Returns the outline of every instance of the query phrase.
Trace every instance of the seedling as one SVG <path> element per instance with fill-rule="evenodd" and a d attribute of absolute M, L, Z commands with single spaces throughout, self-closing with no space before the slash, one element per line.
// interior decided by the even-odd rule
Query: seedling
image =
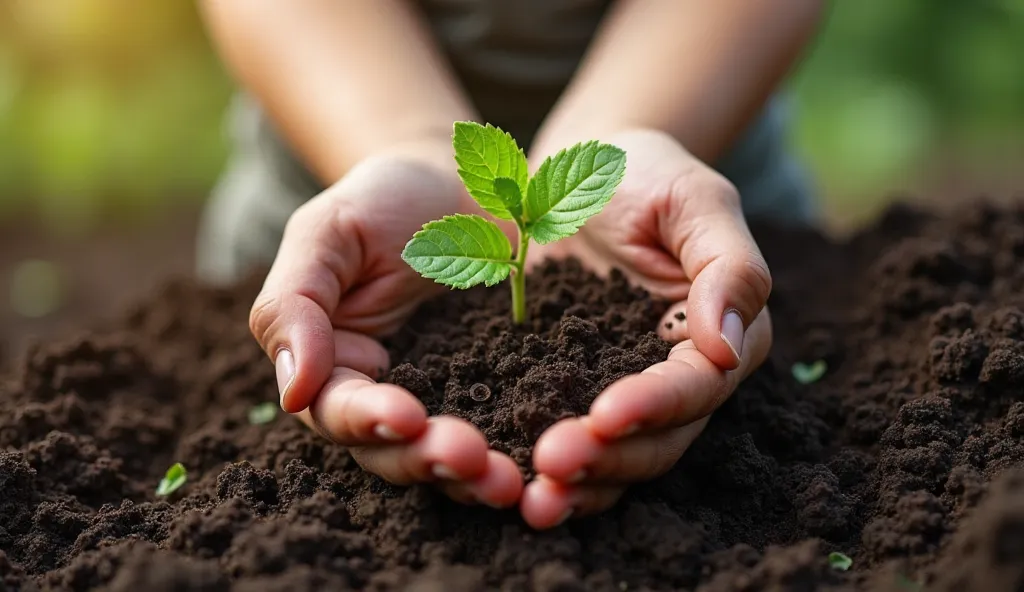
<path fill-rule="evenodd" d="M 276 418 L 279 408 L 277 404 L 270 402 L 266 402 L 257 405 L 251 408 L 248 413 L 248 419 L 250 424 L 255 425 L 262 425 L 270 423 Z"/>
<path fill-rule="evenodd" d="M 164 477 L 160 482 L 156 491 L 157 496 L 166 497 L 184 485 L 187 479 L 187 472 L 184 466 L 180 463 L 174 463 L 167 471 Z"/>
<path fill-rule="evenodd" d="M 791 371 L 794 379 L 803 384 L 810 384 L 816 382 L 822 378 L 827 370 L 827 363 L 823 360 L 818 360 L 811 364 L 807 364 L 798 362 L 792 366 Z"/>
<path fill-rule="evenodd" d="M 515 222 L 518 233 L 518 247 L 513 258 L 513 245 L 496 223 L 478 215 L 454 214 L 426 223 L 406 245 L 402 253 L 403 260 L 423 276 L 455 289 L 467 289 L 482 283 L 490 287 L 511 276 L 512 312 L 514 323 L 526 321 L 525 265 L 530 239 L 543 245 L 574 235 L 587 220 L 600 212 L 612 197 L 625 172 L 625 152 L 617 147 L 595 141 L 581 142 L 546 158 L 531 178 L 523 151 L 509 134 L 496 127 L 469 122 L 455 122 L 453 144 L 458 173 L 468 192 L 483 209 L 497 219 Z"/>
<path fill-rule="evenodd" d="M 853 565 L 853 560 L 848 556 L 839 552 L 831 552 L 828 556 L 829 565 L 834 569 L 841 571 L 846 571 Z"/>

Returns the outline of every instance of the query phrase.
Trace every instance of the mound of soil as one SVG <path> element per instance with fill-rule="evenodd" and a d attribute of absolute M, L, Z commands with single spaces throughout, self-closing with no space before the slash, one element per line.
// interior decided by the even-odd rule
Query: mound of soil
<path fill-rule="evenodd" d="M 386 379 L 419 396 L 431 414 L 457 415 L 480 427 L 493 448 L 510 455 L 519 464 L 525 476 L 533 477 L 529 453 L 541 433 L 560 419 L 585 414 L 596 396 L 613 381 L 665 360 L 672 346 L 652 332 L 669 304 L 653 300 L 647 292 L 630 286 L 622 274 L 614 271 L 606 281 L 584 270 L 576 261 L 545 264 L 530 275 L 529 289 L 538 295 L 528 302 L 529 321 L 518 327 L 511 321 L 508 290 L 459 290 L 426 305 L 388 344 L 392 362 L 397 365 Z"/>
<path fill-rule="evenodd" d="M 285 415 L 266 425 L 250 425 L 246 414 L 255 403 L 277 400 L 273 368 L 248 334 L 246 319 L 257 282 L 224 292 L 176 282 L 114 325 L 31 350 L 20 370 L 0 386 L 0 590 L 319 590 L 698 590 L 702 592 L 777 590 L 1020 590 L 1024 585 L 1024 266 L 1024 207 L 977 206 L 942 216 L 895 207 L 873 228 L 840 245 L 811 232 L 760 230 L 757 235 L 776 277 L 771 304 L 777 342 L 769 361 L 738 389 L 676 468 L 654 482 L 633 488 L 612 511 L 540 533 L 527 528 L 514 512 L 456 505 L 425 486 L 398 489 L 362 472 L 343 448 L 324 442 Z M 570 263 L 547 265 L 531 284 L 530 332 L 508 325 L 506 289 L 455 292 L 426 307 L 390 344 L 395 366 L 388 378 L 415 391 L 433 410 L 470 418 L 528 471 L 529 446 L 541 429 L 567 414 L 581 413 L 604 384 L 665 357 L 668 348 L 650 333 L 664 307 L 616 276 L 602 281 Z M 167 500 L 153 495 L 164 470 L 177 459 L 189 466 L 189 483 Z M 830 370 L 820 382 L 802 386 L 790 376 L 793 362 L 825 359 Z M 843 551 L 855 560 L 849 572 L 829 568 L 828 552 Z"/>

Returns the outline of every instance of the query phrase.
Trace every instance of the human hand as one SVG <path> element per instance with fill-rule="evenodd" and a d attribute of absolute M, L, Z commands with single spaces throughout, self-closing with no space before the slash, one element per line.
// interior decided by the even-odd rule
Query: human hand
<path fill-rule="evenodd" d="M 364 469 L 394 483 L 436 482 L 450 497 L 463 502 L 477 501 L 495 507 L 508 507 L 518 502 L 524 484 L 514 460 L 490 448 L 483 434 L 470 423 L 454 417 L 429 417 L 421 401 L 400 387 L 376 382 L 389 365 L 389 355 L 374 337 L 396 330 L 421 302 L 443 288 L 421 277 L 399 258 L 406 240 L 426 222 L 451 213 L 475 210 L 452 166 L 447 145 L 434 149 L 416 149 L 372 158 L 357 165 L 340 181 L 298 209 L 288 221 L 278 253 L 250 315 L 251 331 L 275 364 L 283 407 L 326 438 L 348 447 L 353 457 Z"/>
<path fill-rule="evenodd" d="M 575 256 L 600 274 L 617 266 L 632 280 L 660 296 L 675 301 L 658 328 L 663 337 L 678 342 L 666 361 L 612 384 L 596 398 L 587 416 L 563 420 L 545 431 L 536 444 L 532 456 L 538 478 L 526 486 L 520 506 L 525 520 L 536 528 L 550 528 L 568 518 L 604 510 L 616 502 L 628 484 L 653 478 L 670 469 L 705 427 L 710 415 L 766 357 L 772 340 L 771 322 L 765 305 L 772 285 L 768 268 L 746 225 L 737 192 L 728 181 L 684 150 L 673 138 L 657 132 L 639 130 L 603 139 L 627 151 L 627 171 L 614 199 L 573 237 L 532 252 L 534 263 L 545 257 Z M 682 311 L 685 321 L 675 318 Z"/>

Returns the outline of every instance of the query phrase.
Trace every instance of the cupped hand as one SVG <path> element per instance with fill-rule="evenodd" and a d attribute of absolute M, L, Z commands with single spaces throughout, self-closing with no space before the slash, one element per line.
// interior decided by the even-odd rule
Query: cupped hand
<path fill-rule="evenodd" d="M 469 423 L 455 417 L 429 417 L 423 403 L 401 387 L 375 382 L 389 366 L 389 355 L 375 338 L 398 328 L 423 301 L 443 288 L 417 275 L 400 257 L 404 245 L 424 223 L 450 213 L 475 211 L 451 163 L 450 147 L 440 146 L 435 150 L 412 149 L 371 158 L 354 167 L 343 179 L 298 209 L 287 223 L 278 254 L 250 314 L 250 328 L 275 365 L 283 408 L 329 439 L 348 447 L 359 465 L 393 483 L 435 482 L 454 499 L 500 507 L 515 505 L 524 485 L 515 461 L 491 449 L 482 433 Z"/>
<path fill-rule="evenodd" d="M 663 336 L 676 343 L 667 361 L 613 383 L 597 397 L 587 416 L 560 421 L 545 432 L 534 447 L 533 462 L 539 477 L 525 487 L 520 505 L 525 520 L 536 528 L 551 528 L 571 516 L 590 514 L 612 506 L 630 483 L 652 479 L 670 469 L 705 427 L 710 415 L 766 357 L 773 337 L 766 303 L 772 286 L 768 268 L 745 222 L 737 192 L 726 179 L 691 155 L 671 137 L 655 131 L 637 130 L 602 139 L 627 151 L 627 172 L 612 202 L 573 237 L 531 252 L 534 263 L 545 257 L 574 256 L 601 274 L 614 267 L 657 295 L 675 302 L 658 327 Z"/>

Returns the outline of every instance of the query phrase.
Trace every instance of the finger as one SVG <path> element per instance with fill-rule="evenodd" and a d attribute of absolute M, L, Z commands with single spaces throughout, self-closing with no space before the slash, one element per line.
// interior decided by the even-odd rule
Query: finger
<path fill-rule="evenodd" d="M 710 418 L 705 417 L 697 421 L 679 428 L 673 428 L 653 433 L 641 434 L 604 444 L 601 454 L 584 469 L 584 477 L 579 486 L 625 484 L 651 480 L 663 474 L 673 467 L 706 426 Z"/>
<path fill-rule="evenodd" d="M 343 445 L 354 446 L 410 441 L 421 435 L 427 427 L 427 411 L 423 404 L 410 393 L 395 385 L 376 383 L 364 374 L 348 368 L 337 368 L 333 373 L 320 394 L 299 416 L 304 422 L 326 438 Z"/>
<path fill-rule="evenodd" d="M 469 504 L 481 503 L 496 509 L 508 508 L 516 505 L 520 499 L 524 485 L 522 475 L 516 463 L 506 455 L 490 449 L 487 453 L 487 467 L 483 475 L 476 480 L 467 482 L 451 481 L 441 481 L 439 487 L 451 498 L 462 503 Z"/>
<path fill-rule="evenodd" d="M 764 361 L 771 345 L 772 335 L 769 312 L 765 307 L 746 333 L 747 346 L 742 356 L 740 367 L 734 371 L 724 371 L 700 351 L 692 340 L 682 342 L 673 347 L 666 361 L 654 365 L 641 373 L 625 377 L 615 382 L 598 395 L 588 413 L 588 425 L 600 439 L 612 440 L 644 430 L 655 430 L 686 425 L 710 414 L 731 394 L 738 384 Z"/>
<path fill-rule="evenodd" d="M 625 490 L 623 486 L 576 486 L 566 485 L 540 476 L 524 488 L 520 505 L 520 511 L 525 521 L 534 529 L 541 530 L 552 528 L 562 524 L 571 517 L 578 517 L 603 511 L 613 506 L 621 497 Z"/>
<path fill-rule="evenodd" d="M 710 175 L 699 187 L 686 186 L 690 194 L 674 196 L 674 215 L 668 218 L 678 221 L 668 230 L 673 247 L 678 248 L 680 262 L 692 282 L 688 298 L 688 331 L 698 349 L 710 360 L 724 369 L 737 369 L 745 346 L 744 331 L 766 305 L 772 286 L 772 279 L 767 265 L 747 226 L 736 191 L 724 178 Z"/>
<path fill-rule="evenodd" d="M 444 290 L 440 284 L 417 281 L 410 282 L 409 276 L 402 274 L 392 274 L 374 280 L 373 284 L 354 288 L 345 295 L 344 301 L 339 304 L 332 317 L 332 323 L 337 327 L 364 334 L 375 335 L 386 335 L 397 331 L 425 298 Z M 381 294 L 399 295 L 396 303 L 385 311 L 381 311 Z"/>
<path fill-rule="evenodd" d="M 586 478 L 586 469 L 598 459 L 605 449 L 605 443 L 601 441 L 589 425 L 589 418 L 569 418 L 559 421 L 543 432 L 536 442 L 532 456 L 534 467 L 538 473 L 567 484 L 578 483 Z"/>
<path fill-rule="evenodd" d="M 639 434 L 612 441 L 604 441 L 598 438 L 585 420 L 564 420 L 548 429 L 538 440 L 533 453 L 535 470 L 546 477 L 567 485 L 619 484 L 648 480 L 663 473 L 673 466 L 703 429 L 708 419 L 706 417 L 684 427 Z"/>
<path fill-rule="evenodd" d="M 352 456 L 364 469 L 390 482 L 401 485 L 423 482 L 454 481 L 476 481 L 484 476 L 488 466 L 488 446 L 483 434 L 466 421 L 453 417 L 430 417 L 424 432 L 415 440 L 406 444 L 377 446 L 355 447 L 351 449 Z"/>
<path fill-rule="evenodd" d="M 341 330 L 334 330 L 334 338 L 335 366 L 349 368 L 366 375 L 371 379 L 378 380 L 386 373 L 390 366 L 390 361 L 388 353 L 380 343 L 374 339 L 361 333 Z"/>
<path fill-rule="evenodd" d="M 329 203 L 319 196 L 299 208 L 288 221 L 277 256 L 250 313 L 250 329 L 261 346 L 275 364 L 282 406 L 288 413 L 295 413 L 307 407 L 320 391 L 335 365 L 334 338 L 330 315 L 354 274 L 351 264 L 361 258 L 358 241 L 328 209 Z"/>

